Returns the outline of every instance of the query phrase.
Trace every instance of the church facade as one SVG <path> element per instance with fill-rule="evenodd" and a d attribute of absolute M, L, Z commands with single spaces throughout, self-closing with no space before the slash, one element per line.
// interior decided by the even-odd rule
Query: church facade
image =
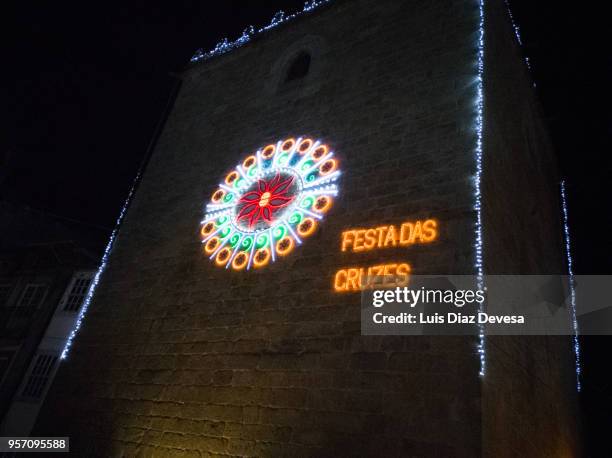
<path fill-rule="evenodd" d="M 448 336 L 365 336 L 360 333 L 360 293 L 364 271 L 371 275 L 448 274 L 563 273 L 564 263 L 557 168 L 540 112 L 502 0 L 403 1 L 337 0 L 259 34 L 237 49 L 193 64 L 183 72 L 181 89 L 123 222 L 85 320 L 48 396 L 36 429 L 38 434 L 71 436 L 71 448 L 82 456 L 552 456 L 579 456 L 572 346 L 569 338 Z"/>

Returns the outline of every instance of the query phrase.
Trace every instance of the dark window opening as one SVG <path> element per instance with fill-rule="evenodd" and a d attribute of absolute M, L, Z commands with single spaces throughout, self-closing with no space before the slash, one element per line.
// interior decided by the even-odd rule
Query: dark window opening
<path fill-rule="evenodd" d="M 306 52 L 300 52 L 298 56 L 294 58 L 294 59 L 288 69 L 285 81 L 287 82 L 291 81 L 305 77 L 308 73 L 310 65 L 311 60 L 311 56 Z"/>
<path fill-rule="evenodd" d="M 48 382 L 50 381 L 51 373 L 58 358 L 53 355 L 38 355 L 35 363 L 32 369 L 22 392 L 22 396 L 37 399 L 41 396 Z"/>

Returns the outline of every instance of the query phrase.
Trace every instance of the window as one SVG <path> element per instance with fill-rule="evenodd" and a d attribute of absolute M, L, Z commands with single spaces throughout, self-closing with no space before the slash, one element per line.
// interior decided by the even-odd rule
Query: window
<path fill-rule="evenodd" d="M 45 285 L 39 284 L 27 284 L 23 293 L 19 301 L 17 302 L 16 307 L 23 309 L 37 308 L 41 303 L 45 293 L 46 289 Z"/>
<path fill-rule="evenodd" d="M 33 311 L 37 309 L 42 302 L 46 292 L 46 286 L 42 284 L 35 284 L 29 283 L 25 288 L 19 299 L 12 308 L 11 318 L 8 323 L 8 326 L 13 326 L 18 325 L 19 318 L 29 317 Z"/>
<path fill-rule="evenodd" d="M 289 67 L 286 76 L 285 82 L 289 82 L 295 80 L 300 79 L 304 77 L 308 74 L 310 66 L 311 58 L 310 54 L 306 52 L 302 51 L 294 58 Z"/>
<path fill-rule="evenodd" d="M 89 276 L 79 275 L 73 279 L 72 286 L 68 295 L 66 299 L 63 311 L 78 311 L 81 306 L 89 288 L 92 278 Z"/>
<path fill-rule="evenodd" d="M 2 382 L 5 374 L 7 373 L 13 357 L 15 350 L 11 350 L 1 349 L 0 352 L 0 385 Z"/>
<path fill-rule="evenodd" d="M 35 363 L 32 368 L 26 383 L 22 391 L 22 396 L 35 399 L 39 399 L 43 393 L 51 377 L 51 375 L 58 357 L 53 355 L 43 354 L 39 354 L 36 358 Z"/>
<path fill-rule="evenodd" d="M 11 291 L 11 285 L 9 284 L 0 284 L 0 307 L 9 305 L 8 304 L 8 303 Z"/>

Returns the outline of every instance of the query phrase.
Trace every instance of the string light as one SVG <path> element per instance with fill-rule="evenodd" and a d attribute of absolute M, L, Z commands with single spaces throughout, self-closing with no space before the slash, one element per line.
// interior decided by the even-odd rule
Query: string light
<path fill-rule="evenodd" d="M 102 275 L 108 266 L 109 257 L 113 247 L 121 225 L 135 191 L 137 184 L 140 180 L 141 173 L 139 172 L 136 177 L 125 200 L 115 224 L 115 226 L 104 250 L 100 265 L 97 270 L 89 287 L 80 310 L 74 326 L 70 333 L 60 356 L 60 360 L 65 360 L 69 353 L 76 335 L 79 331 Z"/>
<path fill-rule="evenodd" d="M 576 379 L 577 391 L 581 392 L 581 371 L 580 348 L 578 336 L 578 325 L 576 313 L 576 305 L 575 284 L 572 259 L 570 247 L 570 238 L 566 195 L 565 182 L 563 179 L 560 186 L 563 216 L 565 247 L 567 261 L 567 265 L 569 281 L 570 297 L 570 309 L 573 331 L 574 331 L 573 340 L 573 347 L 575 358 Z M 509 0 L 504 0 L 513 29 L 519 46 L 523 46 L 523 43 L 519 27 L 514 18 L 510 5 Z M 530 72 L 532 70 L 529 57 L 524 55 L 525 64 Z M 537 84 L 533 81 L 533 88 Z"/>
<path fill-rule="evenodd" d="M 504 0 L 508 11 L 512 26 L 519 45 L 521 46 L 523 45 L 519 26 L 517 24 L 515 21 L 510 7 L 509 0 Z"/>
<path fill-rule="evenodd" d="M 524 49 L 520 29 L 514 18 L 510 5 L 509 0 L 504 0 L 508 13 L 514 33 L 518 43 L 520 47 Z M 528 56 L 524 56 L 524 60 L 529 71 L 531 72 L 531 65 L 530 60 Z M 536 87 L 536 83 L 532 81 L 533 87 Z"/>
<path fill-rule="evenodd" d="M 563 217 L 563 225 L 566 255 L 567 259 L 567 268 L 569 280 L 570 300 L 570 309 L 573 331 L 573 347 L 575 358 L 576 382 L 578 392 L 581 392 L 581 367 L 580 348 L 578 336 L 578 325 L 576 311 L 576 305 L 575 282 L 573 270 L 573 262 L 571 254 L 571 247 L 568 217 L 567 199 L 566 195 L 565 180 L 562 180 L 560 186 Z"/>
<path fill-rule="evenodd" d="M 474 178 L 474 209 L 476 213 L 475 238 L 475 262 L 477 289 L 484 290 L 483 234 L 482 227 L 482 194 L 481 187 L 483 168 L 483 127 L 484 93 L 483 83 L 484 69 L 484 0 L 479 0 L 479 17 L 477 51 L 476 119 L 475 121 L 476 133 L 476 145 L 475 149 L 476 171 Z M 486 372 L 486 354 L 484 326 L 479 324 L 478 332 L 479 332 L 477 348 L 480 365 L 479 374 L 482 378 Z M 479 311 L 484 312 L 484 302 L 479 304 Z"/>
<path fill-rule="evenodd" d="M 190 60 L 193 63 L 206 60 L 226 53 L 240 47 L 249 42 L 257 35 L 265 32 L 282 24 L 292 20 L 321 6 L 330 2 L 332 0 L 310 0 L 304 3 L 303 9 L 290 15 L 286 16 L 283 11 L 278 11 L 273 17 L 270 23 L 262 28 L 256 29 L 251 25 L 246 28 L 240 37 L 231 42 L 226 38 L 220 41 L 213 49 L 206 52 L 201 49 L 197 50 Z"/>

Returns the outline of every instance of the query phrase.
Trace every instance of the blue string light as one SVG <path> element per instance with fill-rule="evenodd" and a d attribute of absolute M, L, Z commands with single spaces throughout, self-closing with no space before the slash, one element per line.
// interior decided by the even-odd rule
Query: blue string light
<path fill-rule="evenodd" d="M 566 195 L 565 180 L 562 180 L 560 186 L 563 217 L 563 225 L 566 255 L 567 259 L 567 268 L 569 280 L 570 300 L 570 310 L 573 329 L 573 347 L 575 358 L 575 364 L 577 391 L 581 392 L 581 367 L 580 348 L 578 336 L 579 332 L 576 310 L 576 305 L 575 282 L 573 270 L 573 262 L 571 254 L 571 245 L 568 218 L 567 198 Z"/>
<path fill-rule="evenodd" d="M 290 15 L 286 16 L 283 11 L 278 11 L 273 17 L 269 24 L 256 30 L 252 25 L 247 27 L 239 38 L 231 42 L 226 38 L 220 41 L 213 49 L 206 52 L 201 49 L 197 50 L 190 60 L 193 63 L 206 60 L 226 53 L 242 46 L 252 40 L 255 35 L 260 34 L 289 21 L 290 21 L 323 5 L 332 1 L 330 0 L 310 0 L 304 3 L 303 9 Z"/>
<path fill-rule="evenodd" d="M 564 230 L 565 248 L 567 260 L 570 294 L 570 309 L 572 324 L 574 332 L 573 341 L 575 360 L 577 383 L 577 391 L 581 392 L 581 374 L 580 349 L 578 335 L 578 324 L 576 314 L 576 304 L 575 285 L 572 260 L 570 248 L 570 237 L 568 221 L 565 181 L 561 181 L 561 196 L 563 216 Z M 520 29 L 514 18 L 510 5 L 509 0 L 504 0 L 506 5 L 510 20 L 519 46 L 523 45 Z M 525 63 L 529 71 L 531 71 L 531 66 L 529 56 L 524 56 Z M 532 86 L 537 87 L 534 81 Z"/>
<path fill-rule="evenodd" d="M 74 340 L 81 326 L 102 275 L 106 269 L 111 251 L 119 231 L 119 229 L 135 191 L 138 182 L 139 182 L 141 173 L 139 171 L 131 187 L 127 197 L 123 205 L 103 254 L 100 265 L 88 289 L 74 326 L 70 333 L 60 356 L 61 361 L 66 359 L 72 346 Z"/>
<path fill-rule="evenodd" d="M 519 26 L 517 24 L 515 21 L 510 7 L 509 0 L 505 0 L 505 3 L 507 8 L 513 29 L 519 45 L 521 46 L 523 45 Z"/>
<path fill-rule="evenodd" d="M 510 5 L 509 0 L 504 0 L 508 13 L 514 33 L 518 43 L 521 48 L 523 47 L 523 43 L 521 35 L 520 29 L 514 18 Z M 525 55 L 524 60 L 528 69 L 531 73 L 531 65 L 529 57 Z M 537 87 L 535 81 L 532 81 L 533 87 Z"/>
<path fill-rule="evenodd" d="M 484 0 L 479 0 L 479 18 L 478 31 L 477 54 L 476 117 L 475 123 L 476 131 L 476 145 L 475 149 L 476 171 L 474 178 L 474 209 L 476 213 L 475 238 L 475 262 L 477 286 L 478 290 L 484 290 L 483 232 L 482 229 L 482 196 L 481 187 L 483 168 L 483 127 L 484 93 L 483 81 L 484 71 Z M 485 336 L 484 331 L 484 327 L 481 323 L 479 326 L 479 338 L 477 346 L 477 351 L 479 355 L 480 364 L 479 375 L 483 377 L 486 371 Z M 479 305 L 480 312 L 484 312 L 484 302 Z"/>

